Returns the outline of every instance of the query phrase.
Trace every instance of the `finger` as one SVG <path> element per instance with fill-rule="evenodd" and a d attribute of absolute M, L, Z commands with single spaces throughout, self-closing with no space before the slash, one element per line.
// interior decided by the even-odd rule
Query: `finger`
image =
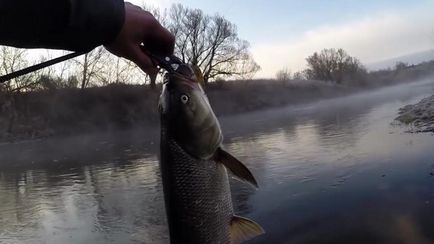
<path fill-rule="evenodd" d="M 169 56 L 173 54 L 175 45 L 175 37 L 170 31 L 165 28 L 152 16 L 150 17 L 153 18 L 153 27 L 146 30 L 143 38 L 143 42 L 145 49 L 155 55 L 162 56 Z"/>
<path fill-rule="evenodd" d="M 138 46 L 134 48 L 133 53 L 133 61 L 147 74 L 152 78 L 152 77 L 156 77 L 156 76 L 158 73 L 158 69 L 155 64 L 150 57 L 143 52 L 139 46 Z"/>
<path fill-rule="evenodd" d="M 129 2 L 125 2 L 126 7 L 130 7 L 138 10 L 143 10 L 141 7 L 136 5 Z"/>
<path fill-rule="evenodd" d="M 163 52 L 168 56 L 172 55 L 174 51 L 175 43 L 175 37 L 170 31 L 165 28 L 161 26 L 162 29 L 161 32 L 159 32 L 161 42 L 162 52 Z M 158 37 L 158 34 L 157 35 Z"/>
<path fill-rule="evenodd" d="M 161 30 L 158 32 L 156 34 L 153 45 L 155 47 L 156 51 L 162 55 L 169 56 L 173 54 L 175 45 L 175 38 L 173 34 L 169 31 L 161 26 Z"/>

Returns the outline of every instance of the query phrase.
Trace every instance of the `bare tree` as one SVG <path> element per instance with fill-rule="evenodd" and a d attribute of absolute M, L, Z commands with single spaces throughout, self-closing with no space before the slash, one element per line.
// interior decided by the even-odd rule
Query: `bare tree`
<path fill-rule="evenodd" d="M 100 83 L 104 85 L 115 83 L 138 83 L 145 77 L 143 72 L 132 62 L 122 58 L 113 55 L 109 55 L 109 56 L 103 60 L 104 68 L 100 72 L 101 79 Z"/>
<path fill-rule="evenodd" d="M 409 63 L 402 62 L 397 62 L 394 67 L 396 71 L 400 71 L 405 69 L 410 66 L 407 64 Z"/>
<path fill-rule="evenodd" d="M 107 85 L 113 83 L 136 83 L 145 79 L 142 71 L 132 62 L 127 60 L 110 54 L 104 49 L 100 47 L 82 56 L 70 61 L 63 62 L 54 66 L 51 66 L 43 70 L 43 79 L 41 79 L 43 88 L 70 88 L 79 86 L 82 89 L 91 85 L 97 86 L 102 85 Z M 51 52 L 47 50 L 47 53 L 41 57 L 41 62 L 53 58 Z"/>
<path fill-rule="evenodd" d="M 296 80 L 305 80 L 306 78 L 306 71 L 298 71 L 293 74 L 293 79 Z"/>
<path fill-rule="evenodd" d="M 103 47 L 99 47 L 89 52 L 84 55 L 73 60 L 76 66 L 77 72 L 77 77 L 80 77 L 81 89 L 87 88 L 92 81 L 99 82 L 103 79 L 101 70 L 102 71 L 104 67 L 104 58 L 107 58 L 108 53 Z M 99 81 L 95 81 L 95 79 L 99 79 Z"/>
<path fill-rule="evenodd" d="M 239 38 L 237 32 L 236 26 L 221 16 L 217 15 L 211 16 L 204 14 L 202 10 L 186 8 L 180 4 L 172 5 L 170 12 L 169 28 L 176 37 L 176 53 L 182 60 L 198 67 L 202 70 L 205 83 L 220 76 L 225 77 L 248 77 L 257 72 L 260 68 L 250 55 L 248 42 Z"/>
<path fill-rule="evenodd" d="M 366 70 L 357 58 L 349 56 L 342 48 L 337 50 L 332 48 L 333 49 L 324 49 L 319 53 L 315 52 L 312 56 L 309 56 L 306 60 L 308 63 L 308 69 L 306 70 L 307 78 L 312 79 L 322 80 L 329 81 L 334 81 L 337 83 L 341 83 L 345 80 L 359 79 L 366 74 Z"/>
<path fill-rule="evenodd" d="M 291 71 L 287 68 L 286 68 L 279 70 L 276 74 L 276 79 L 281 81 L 290 80 L 291 78 Z"/>
<path fill-rule="evenodd" d="M 116 57 L 114 61 L 114 67 L 113 71 L 114 75 L 114 82 L 117 83 L 123 82 L 123 83 L 127 82 L 130 78 L 131 73 L 134 68 L 134 64 L 128 61 L 126 61 L 118 57 Z"/>
<path fill-rule="evenodd" d="M 0 84 L 1 98 L 3 101 L 1 108 L 2 113 L 8 114 L 8 118 L 7 125 L 5 126 L 7 134 L 12 131 L 14 123 L 17 117 L 17 111 L 16 94 L 22 92 L 31 91 L 39 86 L 41 72 L 33 72 L 33 73 L 15 78 Z M 4 46 L 0 46 L 0 75 L 4 75 L 24 68 L 30 65 L 27 59 L 27 53 L 25 49 L 20 49 Z"/>
<path fill-rule="evenodd" d="M 43 69 L 43 74 L 51 77 L 62 78 L 63 78 L 66 72 L 69 69 L 70 63 L 65 61 L 63 62 L 49 66 Z M 39 62 L 41 63 L 52 59 L 56 57 L 54 55 L 52 50 L 47 49 L 43 55 L 40 55 Z M 60 56 L 66 55 L 69 52 L 65 51 L 62 51 Z"/>
<path fill-rule="evenodd" d="M 1 61 L 0 75 L 4 75 L 24 68 L 30 65 L 27 59 L 27 53 L 25 49 L 20 49 L 4 46 L 0 46 L 0 63 Z M 40 72 L 33 72 L 33 73 L 15 78 L 10 80 L 3 83 L 3 89 L 7 91 L 8 93 L 12 93 L 21 91 L 30 90 L 34 88 L 38 85 L 38 77 L 40 74 Z"/>
<path fill-rule="evenodd" d="M 66 61 L 47 67 L 39 71 L 40 75 L 39 81 L 41 89 L 46 89 L 50 90 L 62 88 L 76 88 L 78 85 L 75 78 L 75 80 L 70 78 L 74 76 L 72 75 L 71 66 L 72 65 L 71 61 Z M 39 61 L 41 63 L 45 61 L 53 59 L 57 56 L 61 56 L 66 54 L 69 52 L 65 51 L 60 52 L 58 51 L 46 50 L 45 53 L 40 56 Z M 58 53 L 56 55 L 53 53 Z"/>
<path fill-rule="evenodd" d="M 124 63 L 122 59 L 118 57 L 112 57 L 107 61 L 109 62 L 105 62 L 104 75 L 104 79 L 100 82 L 106 85 L 112 83 L 120 83 L 127 79 L 125 76 L 128 76 L 129 65 Z"/>

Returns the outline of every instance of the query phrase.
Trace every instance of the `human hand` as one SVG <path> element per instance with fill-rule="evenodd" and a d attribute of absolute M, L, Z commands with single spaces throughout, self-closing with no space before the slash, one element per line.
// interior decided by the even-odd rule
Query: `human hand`
<path fill-rule="evenodd" d="M 163 57 L 172 55 L 174 50 L 175 37 L 157 21 L 153 15 L 137 6 L 127 2 L 125 4 L 125 20 L 121 31 L 113 42 L 105 46 L 107 50 L 116 55 L 130 60 L 137 64 L 143 71 L 149 75 L 151 79 L 155 80 L 158 70 L 154 62 L 145 51 L 154 55 Z"/>

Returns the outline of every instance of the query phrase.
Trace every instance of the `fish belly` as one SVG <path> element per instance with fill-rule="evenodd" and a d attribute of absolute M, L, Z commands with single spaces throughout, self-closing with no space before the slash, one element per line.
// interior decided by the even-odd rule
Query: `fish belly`
<path fill-rule="evenodd" d="M 199 160 L 192 157 L 185 152 L 172 138 L 166 141 L 162 140 L 161 147 L 161 169 L 167 214 L 169 225 L 171 243 L 205 244 L 208 243 L 230 243 L 229 231 L 231 219 L 233 215 L 233 209 L 227 172 L 223 165 L 210 160 Z"/>

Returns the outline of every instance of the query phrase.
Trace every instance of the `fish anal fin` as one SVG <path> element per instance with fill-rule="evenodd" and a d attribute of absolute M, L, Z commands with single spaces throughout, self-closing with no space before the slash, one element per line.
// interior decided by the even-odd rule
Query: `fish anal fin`
<path fill-rule="evenodd" d="M 265 232 L 260 225 L 250 219 L 238 216 L 233 216 L 231 221 L 230 228 L 230 232 L 231 242 L 232 244 L 239 243 L 253 238 L 257 236 L 265 233 Z"/>
<path fill-rule="evenodd" d="M 235 177 L 242 181 L 248 182 L 257 188 L 258 188 L 258 184 L 253 175 L 247 167 L 241 162 L 233 156 L 219 147 L 216 152 L 214 156 L 214 160 L 217 162 L 222 163 L 226 168 L 230 170 Z"/>

